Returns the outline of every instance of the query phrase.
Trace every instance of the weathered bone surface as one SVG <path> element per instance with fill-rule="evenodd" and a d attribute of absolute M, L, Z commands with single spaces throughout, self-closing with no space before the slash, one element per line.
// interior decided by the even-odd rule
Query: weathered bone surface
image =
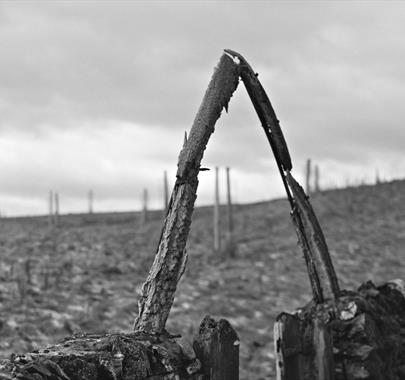
<path fill-rule="evenodd" d="M 187 140 L 180 154 L 178 163 L 177 178 L 171 198 L 168 210 L 154 262 L 144 285 L 139 303 L 139 312 L 134 324 L 134 330 L 158 333 L 163 331 L 172 305 L 177 284 L 184 271 L 187 256 L 185 248 L 190 227 L 198 183 L 198 175 L 203 154 L 210 136 L 213 132 L 216 121 L 220 116 L 223 108 L 227 108 L 230 99 L 238 84 L 239 75 L 237 66 L 233 62 L 225 53 L 221 58 L 212 78 L 196 116 Z"/>

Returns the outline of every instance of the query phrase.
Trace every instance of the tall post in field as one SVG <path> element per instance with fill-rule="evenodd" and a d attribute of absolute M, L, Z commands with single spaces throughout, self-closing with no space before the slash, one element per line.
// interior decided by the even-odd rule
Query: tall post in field
<path fill-rule="evenodd" d="M 219 252 L 221 247 L 220 246 L 220 220 L 219 211 L 220 213 L 219 206 L 220 203 L 219 198 L 219 169 L 217 166 L 215 169 L 215 193 L 214 214 L 214 250 L 215 252 Z"/>
<path fill-rule="evenodd" d="M 169 198 L 168 182 L 167 175 L 167 171 L 164 171 L 164 212 L 165 214 L 168 208 Z"/>
<path fill-rule="evenodd" d="M 317 165 L 315 165 L 314 170 L 314 188 L 316 193 L 320 192 L 320 187 L 319 183 L 320 177 L 319 166 Z"/>
<path fill-rule="evenodd" d="M 49 226 L 52 227 L 53 225 L 54 219 L 53 221 L 54 215 L 53 198 L 53 193 L 51 190 L 49 193 L 48 203 L 49 209 L 49 217 L 48 215 L 49 222 Z"/>
<path fill-rule="evenodd" d="M 305 191 L 308 196 L 310 195 L 311 189 L 310 183 L 311 177 L 311 160 L 309 159 L 307 159 L 306 166 L 306 186 Z"/>
<path fill-rule="evenodd" d="M 90 190 L 88 194 L 88 212 L 89 214 L 93 214 L 93 205 L 94 195 L 92 190 Z"/>
<path fill-rule="evenodd" d="M 54 196 L 55 208 L 54 216 L 55 220 L 55 225 L 58 225 L 59 223 L 59 197 L 58 192 L 55 192 Z"/>
<path fill-rule="evenodd" d="M 230 173 L 230 169 L 228 166 L 226 169 L 227 190 L 227 210 L 228 232 L 230 236 L 233 234 L 234 225 L 233 212 L 232 201 L 231 194 Z"/>
<path fill-rule="evenodd" d="M 230 168 L 228 166 L 226 169 L 227 199 L 227 223 L 226 242 L 226 246 L 223 250 L 223 255 L 227 257 L 234 257 L 236 253 L 236 247 L 234 237 L 234 227 L 233 208 L 231 194 L 230 172 Z"/>
<path fill-rule="evenodd" d="M 381 179 L 380 178 L 378 169 L 376 169 L 375 184 L 379 184 L 381 183 Z"/>
<path fill-rule="evenodd" d="M 143 205 L 142 216 L 142 220 L 143 224 L 146 224 L 148 220 L 148 191 L 149 190 L 145 189 L 143 191 Z"/>

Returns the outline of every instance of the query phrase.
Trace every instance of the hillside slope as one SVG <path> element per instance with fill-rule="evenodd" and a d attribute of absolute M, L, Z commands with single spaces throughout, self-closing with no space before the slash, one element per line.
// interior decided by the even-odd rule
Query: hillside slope
<path fill-rule="evenodd" d="M 62 216 L 58 229 L 50 230 L 46 218 L 2 219 L 0 233 L 1 264 L 0 279 L 0 351 L 3 357 L 14 351 L 23 351 L 36 349 L 80 329 L 87 331 L 116 331 L 131 328 L 140 287 L 153 260 L 162 222 L 162 212 L 155 212 L 146 226 L 140 225 L 140 214 L 128 213 Z M 169 332 L 179 332 L 190 339 L 204 314 L 228 318 L 241 337 L 241 379 L 255 380 L 274 377 L 273 322 L 279 312 L 293 310 L 307 303 L 312 297 L 301 252 L 297 248 L 297 239 L 289 217 L 289 209 L 286 200 L 275 201 L 235 206 L 235 223 L 236 247 L 231 258 L 213 254 L 212 207 L 199 208 L 195 211 L 188 246 L 189 260 L 188 267 L 179 286 L 168 325 Z M 354 289 L 362 282 L 371 280 L 377 283 L 395 278 L 404 278 L 405 214 L 405 180 L 375 185 L 323 192 L 310 197 L 324 231 L 342 288 Z"/>

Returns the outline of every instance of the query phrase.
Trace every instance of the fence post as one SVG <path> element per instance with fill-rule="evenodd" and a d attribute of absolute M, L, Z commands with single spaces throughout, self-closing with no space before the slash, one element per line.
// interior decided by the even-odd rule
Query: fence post
<path fill-rule="evenodd" d="M 274 341 L 276 361 L 276 380 L 304 380 L 303 374 L 304 360 L 299 350 L 301 346 L 301 338 L 300 323 L 298 318 L 290 314 L 282 313 L 277 318 L 274 328 Z"/>
<path fill-rule="evenodd" d="M 220 203 L 219 198 L 219 169 L 217 166 L 215 169 L 215 193 L 214 214 L 214 251 L 216 252 L 220 252 L 221 245 L 220 238 L 220 218 L 219 211 L 220 213 L 219 206 Z"/>
<path fill-rule="evenodd" d="M 237 334 L 229 322 L 223 319 L 216 321 L 207 315 L 201 322 L 198 336 L 194 340 L 193 346 L 197 357 L 201 362 L 203 375 L 205 380 L 239 380 L 239 348 L 240 342 Z"/>
<path fill-rule="evenodd" d="M 149 190 L 145 189 L 143 191 L 143 201 L 142 218 L 142 223 L 145 225 L 148 221 L 148 191 Z"/>
<path fill-rule="evenodd" d="M 316 193 L 320 192 L 320 187 L 319 183 L 320 177 L 319 166 L 317 165 L 315 165 L 314 170 L 314 189 Z"/>
<path fill-rule="evenodd" d="M 228 166 L 226 169 L 227 189 L 227 206 L 228 226 L 228 231 L 231 236 L 233 233 L 234 226 L 233 211 L 231 195 L 230 174 L 230 169 Z"/>
<path fill-rule="evenodd" d="M 234 239 L 234 227 L 233 208 L 231 194 L 230 173 L 230 169 L 228 166 L 226 169 L 227 193 L 227 221 L 226 246 L 223 250 L 225 255 L 229 257 L 234 257 L 236 253 L 236 245 Z"/>
<path fill-rule="evenodd" d="M 311 189 L 310 183 L 311 175 L 311 160 L 309 159 L 307 159 L 306 164 L 306 184 L 305 191 L 308 196 L 310 195 Z"/>
<path fill-rule="evenodd" d="M 331 334 L 328 326 L 324 324 L 320 318 L 316 317 L 314 321 L 313 332 L 313 344 L 315 355 L 313 363 L 314 369 L 314 380 L 334 380 L 335 376 L 335 368 L 333 354 L 333 343 Z"/>
<path fill-rule="evenodd" d="M 380 170 L 376 169 L 375 184 L 379 184 L 381 183 L 380 174 L 379 176 L 379 171 Z"/>
<path fill-rule="evenodd" d="M 328 327 L 324 324 L 319 316 L 315 316 L 312 320 L 304 322 L 297 317 L 287 313 L 282 313 L 277 318 L 274 328 L 274 339 L 276 359 L 276 380 L 334 380 L 335 366 L 333 356 L 333 344 L 331 335 Z"/>
<path fill-rule="evenodd" d="M 54 215 L 53 198 L 53 193 L 51 190 L 49 193 L 48 203 L 49 209 L 49 215 L 48 217 L 49 221 L 49 225 L 52 229 L 54 222 Z"/>
<path fill-rule="evenodd" d="M 168 182 L 167 175 L 167 171 L 164 171 L 164 213 L 166 213 L 168 208 L 169 199 Z"/>

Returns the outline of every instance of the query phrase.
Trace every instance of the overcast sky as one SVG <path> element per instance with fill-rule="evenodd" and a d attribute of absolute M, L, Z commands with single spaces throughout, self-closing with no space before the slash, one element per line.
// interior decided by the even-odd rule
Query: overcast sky
<path fill-rule="evenodd" d="M 153 207 L 162 205 L 163 170 L 168 170 L 170 186 L 174 183 L 178 153 L 182 145 L 184 131 L 189 130 L 215 66 L 225 47 L 242 53 L 259 75 L 280 120 L 292 157 L 296 177 L 301 181 L 306 157 L 318 163 L 321 171 L 321 185 L 344 184 L 347 179 L 374 181 L 377 169 L 382 179 L 402 178 L 405 174 L 405 37 L 405 2 L 305 1 L 288 2 L 242 1 L 153 1 L 80 1 L 0 1 L 0 210 L 8 215 L 46 213 L 47 195 L 50 189 L 59 192 L 62 212 L 87 210 L 86 195 L 90 188 L 95 192 L 95 210 L 132 210 L 140 207 L 142 188 L 148 187 Z M 234 200 L 244 202 L 273 198 L 283 195 L 273 156 L 242 84 L 231 101 L 229 112 L 219 120 L 204 157 L 203 167 L 231 166 Z M 200 173 L 198 204 L 210 204 L 213 198 L 214 171 Z M 223 169 L 221 184 L 226 180 Z"/>

